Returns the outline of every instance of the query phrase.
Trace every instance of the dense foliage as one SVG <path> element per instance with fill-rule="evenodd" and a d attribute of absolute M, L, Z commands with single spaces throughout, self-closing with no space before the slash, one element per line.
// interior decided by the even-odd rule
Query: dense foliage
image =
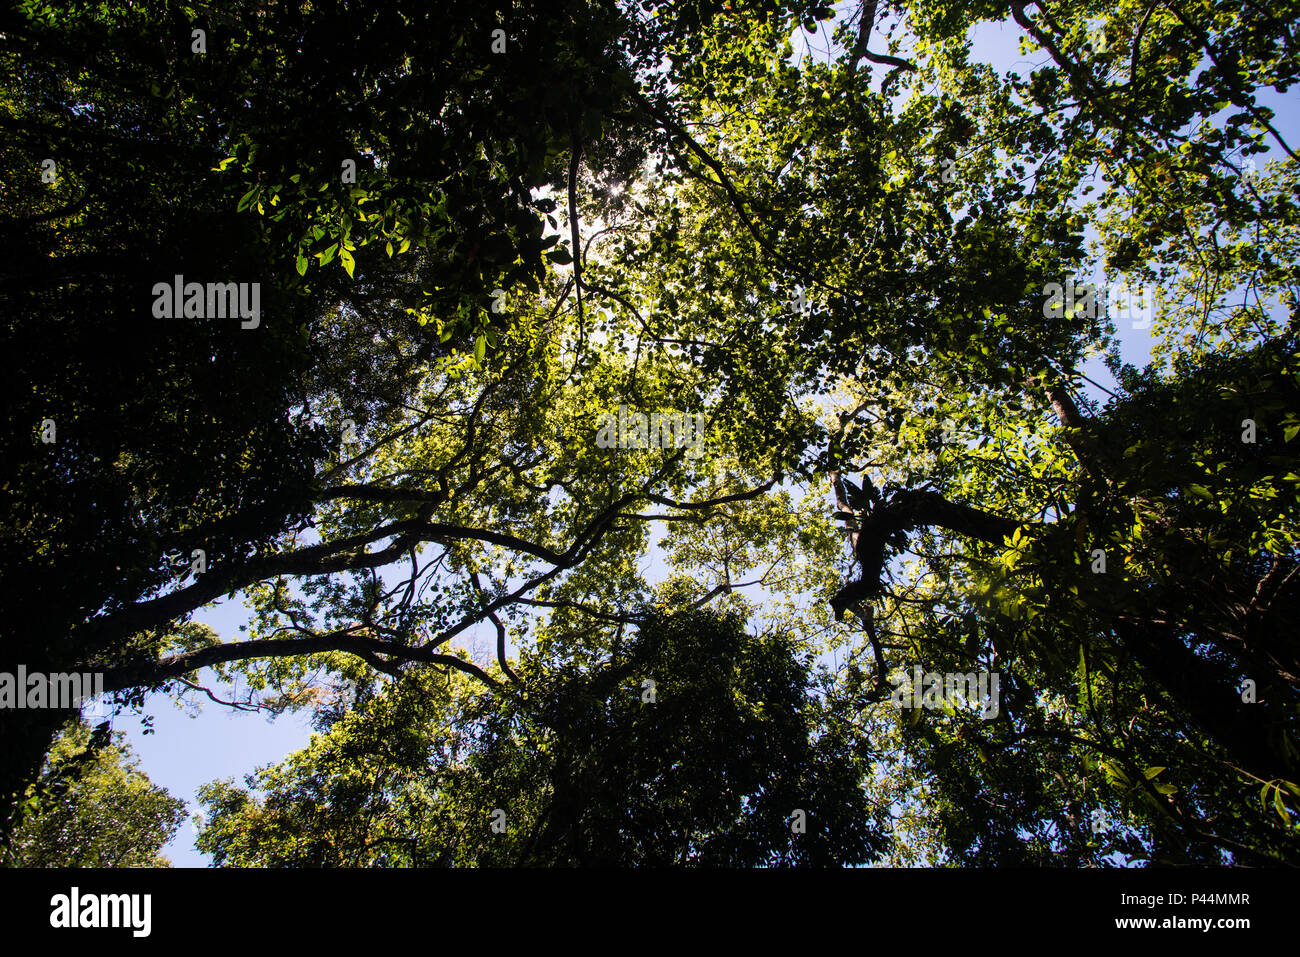
<path fill-rule="evenodd" d="M 30 867 L 168 867 L 171 863 L 160 853 L 186 818 L 185 804 L 152 783 L 139 767 L 120 731 L 115 736 L 81 723 L 70 723 L 55 741 L 40 775 L 27 795 L 27 815 L 0 853 L 5 866 Z"/>
<path fill-rule="evenodd" d="M 939 863 L 1067 865 L 1300 863 L 1300 655 L 1290 624 L 1300 603 L 1297 163 L 1272 103 L 1300 78 L 1296 4 L 1036 2 L 739 3 L 357 4 L 309 5 L 22 6 L 0 42 L 1 230 L 17 252 L 0 266 L 11 432 L 4 437 L 0 558 L 8 602 L 0 665 L 101 671 L 126 705 L 152 687 L 184 692 L 239 674 L 259 707 L 315 709 L 322 731 L 307 750 L 237 786 L 212 783 L 201 846 L 221 864 Z M 177 274 L 262 282 L 263 322 L 153 319 L 148 288 Z M 913 671 L 1000 678 L 999 707 L 982 711 L 949 699 L 900 711 L 891 692 Z M 16 809 L 62 716 L 0 715 L 0 731 L 20 755 L 4 784 Z M 242 641 L 190 620 L 207 603 L 240 593 L 253 611 Z M 971 41 L 1001 23 L 1021 38 L 1016 63 L 979 63 Z M 1121 347 L 1149 324 L 1156 350 L 1145 369 L 1126 362 Z M 1128 310 L 1120 289 L 1143 289 L 1149 317 Z M 495 643 L 495 663 L 464 649 L 475 638 Z"/>
<path fill-rule="evenodd" d="M 563 662 L 526 662 L 527 696 L 499 696 L 464 678 L 445 683 L 423 671 L 385 687 L 315 738 L 310 748 L 247 781 L 266 796 L 258 798 L 226 781 L 203 790 L 207 824 L 200 845 L 219 864 L 268 866 L 593 865 L 752 865 L 860 863 L 883 850 L 882 828 L 858 783 L 869 770 L 869 746 L 813 696 L 813 677 L 783 635 L 749 636 L 736 617 L 695 612 L 668 617 L 653 613 L 605 666 L 584 673 Z"/>

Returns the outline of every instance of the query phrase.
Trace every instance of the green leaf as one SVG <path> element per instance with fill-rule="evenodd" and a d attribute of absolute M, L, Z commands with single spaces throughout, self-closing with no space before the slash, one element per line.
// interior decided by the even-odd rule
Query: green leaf
<path fill-rule="evenodd" d="M 355 263 L 353 256 L 345 247 L 339 250 L 339 258 L 341 263 L 349 276 L 353 277 L 354 273 Z"/>

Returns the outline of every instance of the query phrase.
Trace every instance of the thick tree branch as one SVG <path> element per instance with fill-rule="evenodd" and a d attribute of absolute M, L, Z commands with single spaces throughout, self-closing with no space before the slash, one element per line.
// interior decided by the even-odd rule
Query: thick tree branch
<path fill-rule="evenodd" d="M 879 64 L 888 65 L 914 72 L 917 68 L 913 63 L 894 56 L 871 53 L 868 48 L 868 41 L 876 21 L 878 2 L 865 0 L 860 6 L 860 17 L 859 30 L 847 72 L 850 79 L 856 71 L 859 63 L 863 59 Z"/>
<path fill-rule="evenodd" d="M 830 601 L 838 621 L 845 611 L 879 592 L 889 552 L 889 541 L 893 536 L 925 527 L 941 527 L 968 537 L 999 545 L 1022 523 L 951 501 L 934 492 L 905 490 L 897 493 L 862 517 L 855 554 L 862 566 L 861 578 L 844 586 Z"/>
<path fill-rule="evenodd" d="M 473 676 L 494 689 L 500 688 L 500 683 L 476 666 L 456 656 L 437 653 L 428 646 L 409 646 L 361 635 L 349 630 L 304 638 L 274 639 L 228 643 L 167 657 L 159 661 L 139 664 L 109 670 L 104 673 L 104 692 L 112 692 L 134 687 L 153 687 L 171 680 L 183 680 L 186 675 L 203 668 L 235 661 L 291 657 L 334 651 L 348 652 L 364 658 L 368 655 L 381 654 L 397 659 L 450 666 Z"/>
<path fill-rule="evenodd" d="M 496 650 L 498 663 L 510 680 L 516 684 L 521 684 L 520 679 L 510 666 L 506 656 L 506 642 L 507 636 L 505 628 L 494 610 L 486 609 L 488 600 L 477 572 L 471 572 L 471 579 L 485 608 L 486 615 L 496 628 L 497 636 Z"/>
<path fill-rule="evenodd" d="M 1092 431 L 1091 422 L 1081 411 L 1065 386 L 1061 382 L 1044 383 L 1032 378 L 1026 381 L 1026 387 L 1031 389 L 1043 385 L 1052 408 L 1065 431 L 1064 437 L 1080 463 L 1091 475 L 1109 481 L 1110 469 Z"/>
<path fill-rule="evenodd" d="M 733 502 L 752 500 L 759 497 L 775 486 L 775 479 L 747 491 L 719 497 L 700 502 L 679 502 L 658 494 L 649 494 L 645 497 L 652 502 L 674 508 L 683 509 L 706 509 Z"/>
<path fill-rule="evenodd" d="M 585 343 L 585 331 L 582 272 L 582 256 L 576 195 L 577 174 L 581 155 L 580 141 L 575 120 L 571 140 L 571 154 L 568 175 L 568 212 L 572 246 L 573 270 L 580 341 L 579 353 Z"/>

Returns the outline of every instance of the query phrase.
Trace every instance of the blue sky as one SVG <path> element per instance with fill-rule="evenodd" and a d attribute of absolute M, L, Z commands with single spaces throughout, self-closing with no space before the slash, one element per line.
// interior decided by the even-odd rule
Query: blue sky
<path fill-rule="evenodd" d="M 140 762 L 141 769 L 173 795 L 186 801 L 191 812 L 198 809 L 195 792 L 202 783 L 232 776 L 238 781 L 256 768 L 277 761 L 308 743 L 311 734 L 308 714 L 288 714 L 271 719 L 264 714 L 235 711 L 204 700 L 196 717 L 180 709 L 168 695 L 155 694 L 146 699 L 145 710 L 154 717 L 153 732 L 145 735 L 139 715 L 123 714 L 114 719 L 114 727 L 124 732 Z M 1027 74 L 1031 65 L 1019 55 L 1019 29 L 1009 21 L 1000 25 L 984 25 L 976 34 L 972 59 Z M 248 623 L 248 613 L 238 597 L 197 612 L 195 619 L 209 624 L 226 640 L 238 635 L 240 626 Z M 1131 323 L 1122 323 L 1117 330 L 1124 360 L 1140 367 L 1149 361 L 1153 341 L 1150 330 L 1123 328 Z M 186 823 L 163 852 L 178 866 L 208 866 L 211 862 L 194 848 L 192 828 Z M 1293 99 L 1260 93 L 1257 101 L 1277 111 L 1275 124 L 1290 143 L 1296 140 L 1298 112 Z M 656 550 L 642 562 L 649 581 L 660 581 L 665 571 Z M 1097 359 L 1084 368 L 1087 375 L 1106 386 L 1113 386 L 1113 379 Z M 813 56 L 826 39 L 812 36 Z M 1104 395 L 1089 387 L 1087 392 L 1104 400 Z"/>

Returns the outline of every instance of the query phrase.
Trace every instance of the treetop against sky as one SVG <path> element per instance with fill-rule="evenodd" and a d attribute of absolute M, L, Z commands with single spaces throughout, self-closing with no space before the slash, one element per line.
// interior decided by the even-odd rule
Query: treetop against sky
<path fill-rule="evenodd" d="M 123 709 L 199 695 L 257 711 L 309 713 L 321 735 L 258 778 L 259 797 L 226 781 L 205 787 L 204 851 L 227 863 L 1294 863 L 1299 654 L 1285 624 L 1300 595 L 1296 566 L 1296 126 L 1279 110 L 1299 72 L 1294 7 L 1195 3 L 570 3 L 543 5 L 253 4 L 21 5 L 0 29 L 1 225 L 12 253 L 0 267 L 11 427 L 0 450 L 7 615 L 0 671 L 97 672 Z M 47 759 L 67 712 L 0 713 L 15 759 L 3 774 L 6 834 L 37 818 Z M 917 689 L 905 708 L 890 699 L 905 674 L 936 675 L 939 688 L 998 689 L 996 709 Z M 673 749 L 732 746 L 740 734 L 763 778 L 720 756 L 676 767 Z M 654 767 L 648 804 L 611 760 L 638 753 Z M 239 634 L 210 608 L 238 596 L 250 610 Z"/>

